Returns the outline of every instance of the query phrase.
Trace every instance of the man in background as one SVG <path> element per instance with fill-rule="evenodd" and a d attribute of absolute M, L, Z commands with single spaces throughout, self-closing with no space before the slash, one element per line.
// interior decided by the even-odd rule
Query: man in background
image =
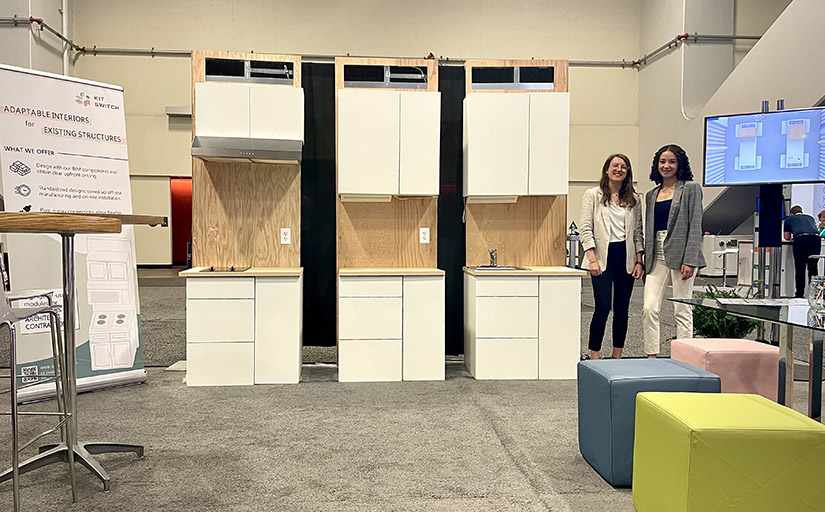
<path fill-rule="evenodd" d="M 795 204 L 790 211 L 790 215 L 784 220 L 784 238 L 788 241 L 793 240 L 793 251 L 795 274 L 795 297 L 800 298 L 805 296 L 806 286 L 812 276 L 818 275 L 818 260 L 809 257 L 820 254 L 821 244 L 816 221 L 812 216 L 804 214 L 801 206 Z M 806 266 L 808 271 L 808 279 L 806 279 L 805 272 Z"/>

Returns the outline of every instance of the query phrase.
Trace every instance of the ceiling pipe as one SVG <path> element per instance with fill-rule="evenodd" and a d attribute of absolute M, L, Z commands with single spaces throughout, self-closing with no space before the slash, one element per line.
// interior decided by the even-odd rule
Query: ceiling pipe
<path fill-rule="evenodd" d="M 738 40 L 759 40 L 761 36 L 729 35 L 684 34 L 677 34 L 674 38 L 652 51 L 635 60 L 596 61 L 580 60 L 568 60 L 569 67 L 581 67 L 626 68 L 640 69 L 666 53 L 676 49 L 682 44 L 688 42 L 693 43 L 732 42 Z M 106 48 L 94 46 L 90 48 L 78 46 L 48 25 L 40 18 L 19 18 L 15 16 L 11 18 L 0 18 L 0 25 L 36 23 L 59 38 L 73 50 L 81 54 L 104 55 L 142 56 L 161 57 L 186 57 L 191 56 L 191 51 L 185 50 L 165 50 L 153 48 L 148 49 Z M 301 55 L 303 62 L 325 63 L 334 62 L 336 55 Z M 440 65 L 463 65 L 468 59 L 456 59 L 442 56 L 437 59 Z M 379 58 L 374 56 L 364 56 L 359 58 Z"/>

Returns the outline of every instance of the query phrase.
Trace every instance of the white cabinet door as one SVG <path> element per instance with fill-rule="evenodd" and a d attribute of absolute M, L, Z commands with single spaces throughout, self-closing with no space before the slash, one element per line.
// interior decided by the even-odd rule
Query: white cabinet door
<path fill-rule="evenodd" d="M 475 295 L 479 297 L 485 296 L 500 297 L 538 297 L 538 278 L 530 276 L 481 276 L 476 278 L 476 290 Z"/>
<path fill-rule="evenodd" d="M 569 93 L 529 93 L 530 105 L 529 158 L 529 179 L 528 194 L 533 195 L 566 195 L 568 191 L 569 141 Z"/>
<path fill-rule="evenodd" d="M 339 278 L 339 297 L 402 297 L 402 276 L 375 276 L 343 276 Z"/>
<path fill-rule="evenodd" d="M 440 131 L 440 92 L 400 92 L 400 186 L 399 193 L 403 195 L 438 195 L 439 191 Z"/>
<path fill-rule="evenodd" d="M 385 91 L 342 89 L 338 91 L 338 194 L 399 194 L 399 91 Z"/>
<path fill-rule="evenodd" d="M 338 348 L 338 382 L 367 382 L 398 381 L 402 380 L 402 343 L 401 339 L 385 340 L 340 340 Z"/>
<path fill-rule="evenodd" d="M 339 339 L 402 339 L 402 299 L 390 297 L 344 297 L 339 300 Z"/>
<path fill-rule="evenodd" d="M 464 156 L 467 167 L 464 195 L 494 196 L 499 195 L 528 195 L 529 121 L 530 108 L 528 94 L 504 93 L 472 93 L 465 98 L 465 128 L 466 148 Z"/>
<path fill-rule="evenodd" d="M 237 137 L 248 138 L 250 121 L 249 114 L 249 86 L 244 84 L 199 82 L 195 84 L 195 136 Z"/>
<path fill-rule="evenodd" d="M 575 379 L 580 350 L 581 329 L 580 324 L 581 278 L 576 276 L 563 277 L 541 277 L 539 288 L 539 342 L 538 346 L 539 368 L 539 379 Z"/>
<path fill-rule="evenodd" d="M 298 87 L 283 87 L 253 84 L 249 86 L 249 102 L 250 120 L 249 133 L 251 138 L 268 138 L 275 139 L 304 140 L 304 98 L 303 89 Z"/>
<path fill-rule="evenodd" d="M 479 339 L 476 343 L 476 361 L 474 378 L 479 379 L 536 379 L 538 375 L 537 350 L 537 339 Z"/>
<path fill-rule="evenodd" d="M 302 277 L 256 277 L 255 325 L 255 384 L 276 383 L 295 383 L 300 382 L 302 357 Z"/>
<path fill-rule="evenodd" d="M 403 316 L 403 380 L 445 380 L 445 328 L 444 321 L 445 301 L 444 276 L 404 276 Z"/>
<path fill-rule="evenodd" d="M 476 338 L 538 338 L 538 297 L 477 297 L 476 302 Z"/>
<path fill-rule="evenodd" d="M 237 385 L 252 385 L 254 381 L 254 343 L 198 343 L 187 345 L 187 386 L 214 386 Z"/>
<path fill-rule="evenodd" d="M 186 325 L 187 342 L 191 344 L 197 342 L 254 342 L 254 299 L 187 299 Z"/>
<path fill-rule="evenodd" d="M 254 298 L 254 278 L 250 277 L 231 277 L 209 278 L 194 277 L 186 279 L 186 293 L 187 299 L 214 298 L 228 299 L 237 298 Z"/>

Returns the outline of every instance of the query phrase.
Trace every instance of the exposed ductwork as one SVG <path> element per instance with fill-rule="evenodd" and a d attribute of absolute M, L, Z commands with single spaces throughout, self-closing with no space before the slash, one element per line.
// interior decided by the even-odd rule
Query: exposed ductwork
<path fill-rule="evenodd" d="M 761 36 L 691 34 L 686 33 L 677 35 L 672 39 L 654 50 L 638 58 L 607 61 L 591 60 L 568 60 L 570 67 L 600 67 L 630 69 L 640 69 L 685 43 L 708 43 L 731 42 L 738 40 L 759 40 Z M 37 24 L 63 41 L 72 50 L 84 55 L 113 55 L 163 57 L 189 57 L 192 53 L 187 50 L 161 49 L 151 48 L 109 48 L 93 46 L 89 47 L 76 44 L 47 24 L 40 18 L 31 17 L 25 18 L 15 16 L 11 18 L 0 18 L 0 25 L 14 25 Z M 469 58 L 453 58 L 441 56 L 437 58 L 431 52 L 426 58 L 437 59 L 440 65 L 463 65 L 466 60 L 474 60 Z M 302 61 L 320 63 L 333 62 L 337 55 L 302 55 Z M 347 57 L 366 58 L 380 58 L 375 56 L 357 56 L 347 55 Z M 418 57 L 400 57 L 404 58 L 420 58 Z"/>

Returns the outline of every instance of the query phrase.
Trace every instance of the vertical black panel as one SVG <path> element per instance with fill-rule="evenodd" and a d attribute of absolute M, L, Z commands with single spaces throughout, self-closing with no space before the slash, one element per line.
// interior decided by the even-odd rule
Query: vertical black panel
<path fill-rule="evenodd" d="M 301 245 L 301 259 L 304 270 L 304 287 L 303 336 L 304 344 L 310 346 L 334 346 L 336 342 L 336 251 L 335 228 L 336 201 L 335 180 L 335 120 L 334 111 L 335 97 L 334 64 L 302 63 L 302 85 L 305 95 L 305 143 L 302 162 Z"/>
<path fill-rule="evenodd" d="M 782 227 L 784 203 L 782 189 L 782 184 L 768 184 L 759 186 L 759 245 L 763 247 L 780 247 L 782 244 Z"/>
<path fill-rule="evenodd" d="M 463 353 L 463 275 L 462 268 L 465 263 L 465 226 L 463 220 L 463 178 L 462 174 L 463 102 L 465 95 L 465 71 L 463 66 L 439 66 L 439 88 L 441 95 L 440 195 L 438 201 L 438 268 L 446 270 L 446 298 L 445 309 L 446 353 L 452 355 Z"/>
<path fill-rule="evenodd" d="M 305 94 L 305 143 L 302 165 L 302 241 L 301 258 L 304 269 L 304 344 L 311 346 L 333 346 L 336 342 L 336 305 L 335 164 L 334 65 L 303 63 L 302 68 L 302 84 Z M 438 204 L 438 267 L 446 271 L 446 303 L 445 318 L 447 355 L 463 353 L 463 286 L 462 267 L 465 262 L 465 228 L 462 219 L 463 204 L 462 189 L 462 109 L 465 92 L 464 68 L 459 66 L 441 66 L 439 70 L 439 87 L 441 94 L 440 194 Z"/>

